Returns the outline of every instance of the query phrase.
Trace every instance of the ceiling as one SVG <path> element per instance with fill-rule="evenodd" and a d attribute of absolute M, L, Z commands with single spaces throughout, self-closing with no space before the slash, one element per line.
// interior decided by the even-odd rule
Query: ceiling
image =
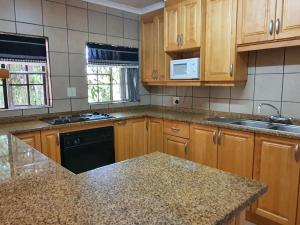
<path fill-rule="evenodd" d="M 164 2 L 161 0 L 112 0 L 110 1 L 115 2 L 127 5 L 132 7 L 139 8 L 141 9 L 149 6 L 159 2 Z"/>

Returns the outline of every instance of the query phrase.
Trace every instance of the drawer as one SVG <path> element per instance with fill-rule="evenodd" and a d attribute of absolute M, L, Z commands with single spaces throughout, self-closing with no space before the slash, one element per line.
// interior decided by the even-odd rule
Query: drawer
<path fill-rule="evenodd" d="M 188 139 L 190 137 L 189 128 L 189 124 L 181 122 L 169 121 L 164 121 L 164 133 L 167 134 L 179 137 L 186 138 Z"/>

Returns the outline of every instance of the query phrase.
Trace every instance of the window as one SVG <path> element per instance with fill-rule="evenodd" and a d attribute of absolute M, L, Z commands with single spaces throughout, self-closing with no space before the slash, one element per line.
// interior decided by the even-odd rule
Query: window
<path fill-rule="evenodd" d="M 0 34 L 0 67 L 9 70 L 10 75 L 8 79 L 0 79 L 0 109 L 7 109 L 34 108 L 38 107 L 48 106 L 50 101 L 49 99 L 48 74 L 48 70 L 46 46 L 47 42 L 45 38 L 41 38 L 22 36 L 14 35 Z"/>
<path fill-rule="evenodd" d="M 139 83 L 138 60 L 138 49 L 136 49 L 89 43 L 87 46 L 87 72 L 88 94 L 88 99 L 89 103 L 98 103 L 121 102 L 128 101 L 130 102 L 139 101 Z"/>

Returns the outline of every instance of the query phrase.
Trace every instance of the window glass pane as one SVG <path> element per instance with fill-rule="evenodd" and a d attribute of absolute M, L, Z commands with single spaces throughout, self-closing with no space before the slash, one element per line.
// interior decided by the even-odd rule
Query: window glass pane
<path fill-rule="evenodd" d="M 107 66 L 98 66 L 98 74 L 111 74 L 111 67 Z"/>
<path fill-rule="evenodd" d="M 119 68 L 114 68 L 112 72 L 112 80 L 113 84 L 120 84 L 121 74 L 121 69 Z"/>
<path fill-rule="evenodd" d="M 30 104 L 33 105 L 37 106 L 39 105 L 43 105 L 45 104 L 44 95 L 45 97 L 44 92 L 44 87 L 41 85 L 32 85 L 29 87 L 30 95 Z"/>
<path fill-rule="evenodd" d="M 15 106 L 24 105 L 28 105 L 28 98 L 27 87 L 25 86 L 11 86 L 12 100 L 12 104 Z"/>
<path fill-rule="evenodd" d="M 88 85 L 88 100 L 90 103 L 94 103 L 99 102 L 99 93 L 98 86 L 96 85 Z"/>
<path fill-rule="evenodd" d="M 38 65 L 33 64 L 29 64 L 28 67 L 28 71 L 31 73 L 42 73 L 43 71 L 43 67 L 41 65 L 37 64 Z"/>
<path fill-rule="evenodd" d="M 43 84 L 43 75 L 39 74 L 32 74 L 30 75 L 29 76 L 29 83 L 32 84 Z"/>
<path fill-rule="evenodd" d="M 110 85 L 99 85 L 99 102 L 109 102 L 110 100 Z"/>
<path fill-rule="evenodd" d="M 87 68 L 87 73 L 90 74 L 97 74 L 98 70 L 98 66 L 90 65 L 88 65 Z"/>
<path fill-rule="evenodd" d="M 104 75 L 99 75 L 98 78 L 98 84 L 110 84 L 110 76 Z"/>
<path fill-rule="evenodd" d="M 3 90 L 3 86 L 0 86 L 0 104 L 0 108 L 4 108 L 5 107 L 4 98 Z M 0 85 L 2 84 L 2 80 L 1 79 Z"/>
<path fill-rule="evenodd" d="M 10 77 L 9 81 L 11 85 L 12 84 L 27 84 L 27 79 L 25 74 L 11 74 Z"/>
<path fill-rule="evenodd" d="M 119 101 L 123 100 L 121 98 L 121 86 L 118 84 L 112 86 L 113 88 L 113 101 Z"/>
<path fill-rule="evenodd" d="M 16 72 L 26 72 L 26 65 L 24 64 L 15 63 L 13 64 L 9 64 L 9 69 L 11 73 Z"/>
<path fill-rule="evenodd" d="M 88 75 L 87 78 L 89 86 L 91 84 L 97 84 L 98 83 L 97 79 L 97 75 Z"/>

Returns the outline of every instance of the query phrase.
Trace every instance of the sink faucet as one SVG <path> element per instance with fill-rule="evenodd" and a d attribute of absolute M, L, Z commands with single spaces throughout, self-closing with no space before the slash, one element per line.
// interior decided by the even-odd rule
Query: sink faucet
<path fill-rule="evenodd" d="M 258 113 L 261 113 L 261 110 L 262 106 L 268 106 L 274 109 L 275 110 L 277 115 L 272 115 L 268 117 L 268 120 L 272 122 L 275 122 L 287 124 L 292 124 L 293 118 L 289 117 L 290 118 L 282 117 L 282 116 L 278 108 L 271 104 L 267 103 L 261 103 L 260 105 L 259 103 L 258 109 Z"/>

